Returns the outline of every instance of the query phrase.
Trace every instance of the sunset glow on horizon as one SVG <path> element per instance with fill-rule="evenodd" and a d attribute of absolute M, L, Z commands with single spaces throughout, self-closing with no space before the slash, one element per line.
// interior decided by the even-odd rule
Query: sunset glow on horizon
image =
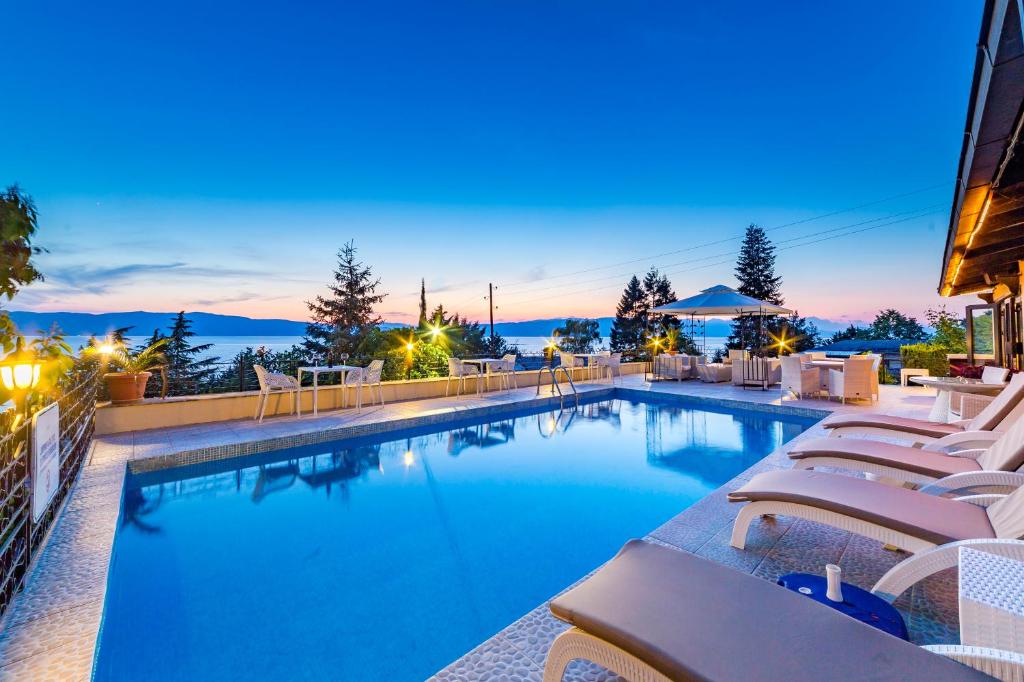
<path fill-rule="evenodd" d="M 19 62 L 9 76 L 20 105 L 3 112 L 5 127 L 17 131 L 0 159 L 0 185 L 18 183 L 35 198 L 40 212 L 39 265 L 48 281 L 28 287 L 6 307 L 15 310 L 87 312 L 188 310 L 266 318 L 307 319 L 306 301 L 326 292 L 339 246 L 351 239 L 388 294 L 378 312 L 387 322 L 416 322 L 420 278 L 426 279 L 428 304 L 486 321 L 488 283 L 495 284 L 495 321 L 612 316 L 626 281 L 653 266 L 668 274 L 679 298 L 716 284 L 736 285 L 732 267 L 745 226 L 765 226 L 776 245 L 786 304 L 803 315 L 839 321 L 868 321 L 882 307 L 917 315 L 940 304 L 959 313 L 971 299 L 942 299 L 936 292 L 971 78 L 981 3 L 948 1 L 822 7 L 571 4 L 386 3 L 373 7 L 314 3 L 298 10 L 233 2 L 175 8 L 63 4 L 59 10 L 22 4 L 7 19 L 22 28 L 4 46 Z"/>

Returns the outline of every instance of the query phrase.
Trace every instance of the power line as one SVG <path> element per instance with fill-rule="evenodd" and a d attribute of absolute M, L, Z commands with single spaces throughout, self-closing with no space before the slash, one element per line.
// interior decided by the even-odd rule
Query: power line
<path fill-rule="evenodd" d="M 600 266 L 593 267 L 562 274 L 516 281 L 506 283 L 506 287 L 557 279 L 640 262 L 647 262 L 659 258 L 732 241 L 740 237 L 731 237 L 724 239 L 711 241 L 681 249 Z M 767 228 L 766 233 L 854 211 L 929 191 L 941 187 L 945 187 L 948 183 L 942 182 L 912 191 L 894 195 L 855 206 L 846 208 Z M 518 293 L 514 291 L 507 293 Z"/>
<path fill-rule="evenodd" d="M 795 244 L 777 249 L 779 252 L 818 243 L 914 220 L 940 211 L 931 210 L 926 212 L 883 223 L 841 233 L 802 243 Z M 588 293 L 621 286 L 620 282 L 609 285 L 598 287 L 590 287 L 580 290 L 566 291 L 532 299 L 509 302 L 505 305 L 521 305 L 584 293 Z M 718 257 L 730 257 L 724 260 L 673 272 L 665 272 L 666 275 L 673 275 L 730 263 L 740 251 L 735 251 L 727 254 L 719 254 Z M 809 234 L 786 241 L 793 241 L 834 232 L 841 227 L 832 229 Z"/>
<path fill-rule="evenodd" d="M 777 242 L 779 245 L 815 236 L 828 234 L 881 221 L 885 221 L 906 216 L 910 219 L 921 216 L 916 214 L 925 215 L 936 207 L 945 205 L 943 202 L 907 211 L 895 213 L 833 228 L 810 233 Z M 684 260 L 662 266 L 664 268 L 672 268 L 735 255 L 737 251 L 723 252 Z M 631 271 L 612 275 L 608 275 L 581 281 L 573 282 L 574 285 L 597 283 L 614 279 L 617 283 L 626 277 L 635 274 Z M 549 285 L 520 291 L 519 293 L 533 293 L 555 289 L 558 285 Z M 737 241 L 743 237 L 735 237 L 723 241 Z M 517 303 L 514 297 L 511 303 Z"/>

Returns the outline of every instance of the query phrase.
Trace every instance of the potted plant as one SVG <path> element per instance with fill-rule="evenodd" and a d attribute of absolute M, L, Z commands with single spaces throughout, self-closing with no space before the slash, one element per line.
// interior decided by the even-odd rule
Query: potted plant
<path fill-rule="evenodd" d="M 163 346 L 167 344 L 167 339 L 162 339 L 145 348 L 133 351 L 123 343 L 106 343 L 90 347 L 90 352 L 108 357 L 110 371 L 103 375 L 112 404 L 127 404 L 140 401 L 144 398 L 146 386 L 153 370 L 166 366 L 166 359 L 162 351 Z"/>

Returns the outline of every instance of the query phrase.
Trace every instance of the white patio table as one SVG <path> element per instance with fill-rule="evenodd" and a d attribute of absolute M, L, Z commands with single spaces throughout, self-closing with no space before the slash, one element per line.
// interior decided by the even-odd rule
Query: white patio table
<path fill-rule="evenodd" d="M 486 386 L 488 391 L 490 388 L 490 383 L 489 385 L 490 375 L 485 376 L 487 368 L 490 364 L 504 362 L 504 360 L 499 358 L 475 358 L 473 359 L 464 359 L 460 361 L 467 364 L 473 364 L 479 367 L 481 378 L 486 378 Z"/>
<path fill-rule="evenodd" d="M 911 376 L 910 381 L 919 385 L 933 388 L 937 390 L 936 399 L 929 415 L 928 420 L 936 422 L 951 422 L 950 403 L 950 395 L 952 391 L 990 395 L 998 394 L 1007 385 L 1003 383 L 984 383 L 977 379 L 965 380 L 958 378 L 944 377 Z"/>
<path fill-rule="evenodd" d="M 331 366 L 303 366 L 298 368 L 297 373 L 297 379 L 301 388 L 302 376 L 303 372 L 312 373 L 313 377 L 313 388 L 312 411 L 315 417 L 318 413 L 318 376 L 322 373 L 329 373 L 338 372 L 341 374 L 342 396 L 342 406 L 347 408 L 347 392 L 344 385 L 347 373 L 355 370 L 362 371 L 361 367 L 342 365 L 335 365 Z M 301 398 L 297 409 L 298 416 L 301 416 Z"/>
<path fill-rule="evenodd" d="M 596 366 L 595 359 L 601 355 L 600 353 L 570 353 L 575 358 L 584 358 L 586 361 L 586 370 L 589 378 L 593 378 Z"/>
<path fill-rule="evenodd" d="M 805 364 L 810 366 L 825 369 L 835 369 L 841 371 L 844 369 L 844 362 L 841 360 L 813 360 Z"/>

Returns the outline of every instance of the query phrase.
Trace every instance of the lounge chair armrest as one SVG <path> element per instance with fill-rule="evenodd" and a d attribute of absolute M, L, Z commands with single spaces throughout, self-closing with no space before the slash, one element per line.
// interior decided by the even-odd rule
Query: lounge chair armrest
<path fill-rule="evenodd" d="M 952 498 L 957 501 L 964 502 L 977 506 L 986 508 L 998 501 L 1005 498 L 1006 494 L 978 494 L 974 495 L 969 495 Z"/>
<path fill-rule="evenodd" d="M 922 447 L 923 450 L 932 451 L 947 451 L 951 449 L 960 449 L 976 447 L 987 447 L 1000 438 L 1003 433 L 991 431 L 962 431 L 964 432 L 950 434 L 929 443 Z"/>
<path fill-rule="evenodd" d="M 993 492 L 991 488 L 996 487 L 1007 494 L 1024 485 L 1024 473 L 1000 471 L 973 471 L 950 475 L 920 488 L 919 492 L 936 496 L 954 493 L 962 495 L 982 492 L 980 489 L 989 494 Z"/>
<path fill-rule="evenodd" d="M 1004 539 L 973 539 L 950 543 L 919 552 L 909 557 L 892 568 L 881 577 L 871 590 L 872 593 L 891 602 L 916 583 L 938 572 L 958 565 L 960 547 L 967 547 L 986 552 L 1024 561 L 1024 541 Z"/>
<path fill-rule="evenodd" d="M 922 648 L 937 654 L 950 658 L 989 675 L 1000 680 L 1019 680 L 1024 678 L 1024 654 L 1009 651 L 987 648 L 959 645 L 924 645 Z"/>
<path fill-rule="evenodd" d="M 950 456 L 976 460 L 989 449 L 985 448 L 972 448 L 971 449 L 957 450 L 946 453 Z"/>

